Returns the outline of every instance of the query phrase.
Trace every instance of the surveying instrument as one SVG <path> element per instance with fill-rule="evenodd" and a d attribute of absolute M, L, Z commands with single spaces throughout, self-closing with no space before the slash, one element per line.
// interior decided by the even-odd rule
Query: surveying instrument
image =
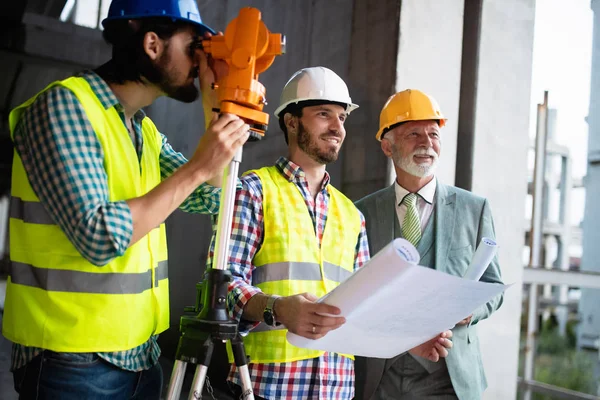
<path fill-rule="evenodd" d="M 197 291 L 196 304 L 192 307 L 186 307 L 185 311 L 193 314 L 182 316 L 180 322 L 181 335 L 178 344 L 175 363 L 169 383 L 167 400 L 178 400 L 182 389 L 187 363 L 195 364 L 196 368 L 188 400 L 201 399 L 204 383 L 216 341 L 230 341 L 235 363 L 242 383 L 242 399 L 254 400 L 254 396 L 243 342 L 238 330 L 238 322 L 228 317 L 226 301 L 231 274 L 227 268 L 236 186 L 242 151 L 241 146 L 224 172 L 218 219 L 213 267 L 205 272 L 204 280 L 196 285 Z M 237 17 L 229 23 L 223 35 L 212 37 L 201 42 L 204 52 L 216 59 L 226 60 L 229 68 L 227 75 L 219 79 L 213 86 L 218 95 L 221 113 L 233 113 L 250 125 L 250 140 L 255 141 L 262 139 L 268 127 L 269 114 L 261 112 L 266 102 L 264 86 L 258 82 L 258 75 L 270 67 L 276 56 L 285 53 L 285 37 L 280 34 L 271 33 L 262 21 L 260 11 L 254 8 L 248 7 L 241 9 Z"/>

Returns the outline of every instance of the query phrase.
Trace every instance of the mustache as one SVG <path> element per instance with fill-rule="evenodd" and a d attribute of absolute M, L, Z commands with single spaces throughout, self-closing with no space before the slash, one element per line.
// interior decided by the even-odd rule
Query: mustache
<path fill-rule="evenodd" d="M 416 149 L 411 155 L 411 157 L 417 155 L 427 155 L 432 157 L 437 160 L 438 156 L 432 148 L 418 148 L 420 149 Z"/>
<path fill-rule="evenodd" d="M 326 137 L 333 137 L 337 138 L 341 140 L 342 138 L 342 137 L 341 133 L 334 131 L 328 131 L 328 132 L 321 135 L 320 136 L 321 138 Z"/>

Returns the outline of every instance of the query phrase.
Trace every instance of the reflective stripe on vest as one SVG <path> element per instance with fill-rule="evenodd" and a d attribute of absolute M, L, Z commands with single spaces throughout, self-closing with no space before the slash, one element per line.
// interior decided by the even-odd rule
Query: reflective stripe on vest
<path fill-rule="evenodd" d="M 302 280 L 317 281 L 323 278 L 319 264 L 307 262 L 283 262 L 263 265 L 253 270 L 252 279 L 253 286 L 269 282 L 285 280 Z M 339 283 L 343 281 L 351 275 L 351 272 L 331 263 L 324 262 L 323 267 L 326 279 Z"/>
<path fill-rule="evenodd" d="M 46 210 L 40 202 L 36 202 L 24 201 L 17 197 L 12 196 L 10 203 L 10 218 L 20 219 L 27 223 L 50 225 L 54 225 L 55 224 Z"/>
<path fill-rule="evenodd" d="M 136 294 L 141 293 L 152 288 L 152 269 L 142 273 L 96 273 L 68 270 L 39 268 L 26 264 L 12 261 L 11 266 L 11 281 L 15 284 L 39 288 L 49 291 L 58 292 L 111 294 Z M 168 261 L 163 261 L 158 263 L 155 273 L 154 286 L 158 286 L 160 281 L 168 278 Z"/>

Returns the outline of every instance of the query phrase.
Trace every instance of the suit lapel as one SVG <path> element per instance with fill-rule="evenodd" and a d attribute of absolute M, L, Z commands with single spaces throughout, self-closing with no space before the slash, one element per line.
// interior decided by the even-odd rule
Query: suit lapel
<path fill-rule="evenodd" d="M 380 246 L 377 252 L 384 247 L 394 239 L 394 218 L 396 218 L 395 200 L 395 193 L 394 184 L 385 189 L 382 194 L 377 200 L 377 210 L 376 208 L 377 222 L 379 227 L 378 232 L 379 235 L 378 242 Z"/>
<path fill-rule="evenodd" d="M 441 184 L 438 180 L 436 194 L 435 212 L 436 234 L 435 269 L 443 271 L 445 270 L 446 261 L 449 249 L 452 239 L 455 222 L 456 206 L 456 192 L 449 190 L 448 186 Z"/>

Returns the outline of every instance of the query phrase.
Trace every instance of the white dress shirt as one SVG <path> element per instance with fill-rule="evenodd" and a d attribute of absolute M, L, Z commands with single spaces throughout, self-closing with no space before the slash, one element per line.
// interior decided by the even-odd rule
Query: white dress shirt
<path fill-rule="evenodd" d="M 417 192 L 417 208 L 420 219 L 421 232 L 423 232 L 433 212 L 437 182 L 435 176 L 432 180 Z M 406 204 L 402 204 L 403 198 L 410 193 L 410 192 L 401 186 L 395 180 L 396 206 L 396 212 L 400 227 L 402 227 L 407 208 Z"/>

